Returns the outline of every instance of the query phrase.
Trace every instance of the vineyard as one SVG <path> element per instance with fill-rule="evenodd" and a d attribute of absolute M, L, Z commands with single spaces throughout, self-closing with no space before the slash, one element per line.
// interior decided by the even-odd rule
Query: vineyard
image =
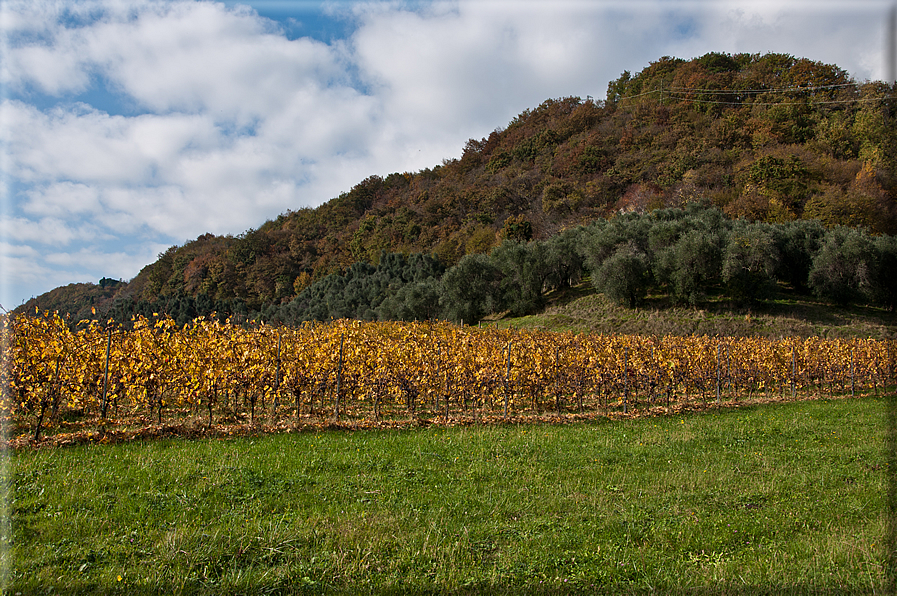
<path fill-rule="evenodd" d="M 161 424 L 190 419 L 208 426 L 236 421 L 253 424 L 262 419 L 283 423 L 318 421 L 480 421 L 511 416 L 627 413 L 746 400 L 759 396 L 787 398 L 876 392 L 894 383 L 894 341 L 784 338 L 780 340 L 698 336 L 613 336 L 465 327 L 443 322 L 418 323 L 338 321 L 283 328 L 262 324 L 238 325 L 201 317 L 180 328 L 170 317 L 137 318 L 130 329 L 92 321 L 73 332 L 56 313 L 3 318 L 2 414 L 38 440 L 48 422 L 66 414 L 102 424 L 138 419 L 144 424 Z"/>

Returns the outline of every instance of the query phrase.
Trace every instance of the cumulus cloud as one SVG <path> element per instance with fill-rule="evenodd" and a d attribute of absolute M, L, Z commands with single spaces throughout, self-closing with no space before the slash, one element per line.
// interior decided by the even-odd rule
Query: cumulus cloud
<path fill-rule="evenodd" d="M 43 187 L 33 188 L 26 192 L 27 200 L 22 203 L 22 210 L 30 216 L 39 217 L 70 217 L 77 214 L 95 212 L 99 207 L 99 194 L 97 188 L 88 184 L 65 181 L 51 184 Z"/>
<path fill-rule="evenodd" d="M 93 31 L 86 45 L 88 54 L 110 79 L 142 106 L 153 111 L 209 112 L 219 119 L 245 126 L 270 114 L 279 112 L 296 99 L 320 93 L 322 89 L 341 82 L 344 70 L 338 62 L 336 54 L 326 45 L 309 39 L 288 40 L 250 12 L 226 10 L 224 6 L 210 3 L 154 3 L 136 20 L 108 22 Z"/>
<path fill-rule="evenodd" d="M 591 59 L 596 41 L 601 39 L 599 21 L 594 13 L 589 14 L 591 24 L 585 24 L 581 13 L 589 4 L 577 2 L 578 10 L 557 10 L 554 4 L 522 3 L 515 9 L 502 3 L 465 3 L 452 10 L 377 12 L 359 15 L 362 23 L 351 41 L 352 53 L 366 82 L 383 101 L 387 120 L 409 131 L 436 123 L 444 130 L 481 129 L 503 124 L 502 119 L 551 97 L 593 93 L 607 82 L 596 80 L 603 60 Z"/>
<path fill-rule="evenodd" d="M 19 218 L 10 218 L 7 234 L 7 239 L 18 242 L 47 245 L 65 246 L 77 241 L 88 241 L 102 239 L 111 239 L 113 236 L 100 234 L 94 225 L 86 224 L 80 224 L 73 226 L 63 219 L 46 217 L 38 220 Z"/>
<path fill-rule="evenodd" d="M 697 56 L 707 52 L 709 47 L 720 48 L 716 51 L 757 53 L 774 52 L 786 53 L 840 66 L 860 81 L 882 77 L 882 36 L 881 17 L 885 12 L 888 2 L 859 0 L 851 3 L 831 2 L 719 2 L 712 11 L 696 13 L 700 35 L 687 37 L 670 47 L 675 53 L 684 57 Z"/>
<path fill-rule="evenodd" d="M 137 253 L 130 253 L 123 251 L 109 251 L 101 254 L 96 251 L 88 249 L 80 249 L 76 251 L 54 252 L 47 254 L 45 259 L 48 264 L 58 266 L 66 270 L 76 269 L 85 272 L 110 269 L 140 268 L 147 262 L 147 258 L 154 258 L 168 247 L 164 245 L 156 245 L 152 247 L 147 247 Z M 74 281 L 96 281 L 91 277 L 88 276 Z M 151 250 L 155 248 L 155 253 Z"/>
<path fill-rule="evenodd" d="M 237 234 L 289 209 L 320 204 L 373 174 L 422 169 L 459 154 L 467 138 L 483 136 L 546 99 L 570 95 L 602 97 L 608 81 L 667 54 L 688 58 L 711 51 L 752 52 L 780 51 L 839 64 L 860 79 L 880 77 L 879 33 L 873 31 L 888 4 L 869 1 L 848 5 L 793 2 L 698 2 L 650 0 L 632 2 L 442 1 L 423 3 L 337 3 L 327 9 L 349 35 L 326 43 L 306 37 L 289 39 L 285 25 L 259 16 L 253 9 L 210 1 L 172 0 L 7 0 L 0 4 L 0 37 L 3 41 L 0 82 L 10 95 L 0 103 L 0 121 L 5 139 L 2 265 L 4 281 L 0 302 L 10 305 L 68 280 L 133 276 L 167 245 L 184 242 L 205 232 Z"/>

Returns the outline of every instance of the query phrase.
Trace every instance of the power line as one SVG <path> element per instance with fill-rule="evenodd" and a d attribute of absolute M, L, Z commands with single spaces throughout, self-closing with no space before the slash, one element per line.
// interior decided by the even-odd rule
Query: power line
<path fill-rule="evenodd" d="M 620 100 L 627 99 L 632 99 L 652 94 L 657 93 L 658 93 L 658 90 L 653 90 L 645 92 L 636 95 L 624 97 L 621 97 Z"/>
<path fill-rule="evenodd" d="M 662 99 L 664 93 L 671 95 L 672 99 L 685 102 L 727 105 L 803 105 L 807 103 L 814 105 L 824 105 L 858 103 L 893 100 L 897 98 L 888 96 L 873 98 L 855 98 L 839 100 L 823 100 L 804 102 L 794 102 L 782 101 L 776 102 L 732 101 L 709 100 L 698 98 L 682 97 L 682 95 L 694 93 L 717 96 L 777 93 L 801 92 L 852 87 L 860 88 L 860 83 L 848 83 L 819 86 L 797 87 L 777 89 L 753 89 L 735 90 L 693 89 L 678 87 L 655 89 L 630 96 L 620 97 L 615 101 L 629 100 L 654 94 L 660 94 Z"/>
<path fill-rule="evenodd" d="M 812 91 L 852 87 L 859 87 L 859 83 L 853 83 L 807 86 L 801 86 L 777 89 L 750 89 L 734 90 L 712 89 L 677 87 L 669 87 L 664 90 L 671 92 L 686 93 L 684 92 L 692 93 L 696 92 L 700 93 L 727 94 L 731 95 L 749 93 L 786 93 Z"/>
<path fill-rule="evenodd" d="M 832 100 L 801 102 L 788 101 L 780 102 L 752 102 L 748 103 L 742 102 L 730 102 L 709 100 L 690 98 L 675 98 L 681 101 L 686 102 L 708 104 L 733 105 L 767 106 L 796 105 L 818 105 L 858 103 L 895 100 L 897 98 L 891 97 L 881 97 L 879 98 L 857 98 L 846 100 Z"/>

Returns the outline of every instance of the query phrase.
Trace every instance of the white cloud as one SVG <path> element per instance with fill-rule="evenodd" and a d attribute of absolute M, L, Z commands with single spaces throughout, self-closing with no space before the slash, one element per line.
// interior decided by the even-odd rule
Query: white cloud
<path fill-rule="evenodd" d="M 38 87 L 43 92 L 55 95 L 65 91 L 85 90 L 89 83 L 89 75 L 84 70 L 83 65 L 76 48 L 70 48 L 67 52 L 58 46 L 54 48 L 43 46 L 34 46 L 23 48 L 16 52 L 16 61 L 10 61 L 10 80 L 29 81 Z"/>
<path fill-rule="evenodd" d="M 61 272 L 54 268 L 49 268 L 40 264 L 39 256 L 30 254 L 21 254 L 14 252 L 5 252 L 4 247 L 0 245 L 0 252 L 3 256 L 1 272 L 4 280 L 15 280 L 18 292 L 14 294 L 7 292 L 0 300 L 0 310 L 11 310 L 23 303 L 33 296 L 39 295 L 35 292 L 29 292 L 31 288 L 39 289 L 41 293 L 56 287 L 77 281 L 82 281 L 73 276 Z"/>
<path fill-rule="evenodd" d="M 83 271 L 129 270 L 140 269 L 146 263 L 148 258 L 154 259 L 158 254 L 166 249 L 166 245 L 157 245 L 145 248 L 136 253 L 131 253 L 120 251 L 101 252 L 88 249 L 80 249 L 76 251 L 54 252 L 45 255 L 44 262 L 68 269 L 79 269 Z M 96 281 L 91 278 L 87 278 L 87 281 Z M 158 249 L 153 253 L 152 248 Z"/>
<path fill-rule="evenodd" d="M 827 2 L 757 2 L 753 3 L 733 2 L 720 2 L 715 10 L 699 13 L 700 29 L 698 36 L 684 40 L 672 47 L 682 57 L 688 58 L 706 53 L 712 46 L 716 51 L 758 53 L 773 52 L 786 53 L 840 66 L 860 81 L 882 76 L 882 37 L 884 32 L 881 21 L 888 3 L 880 1 L 864 2 L 859 1 L 851 3 Z"/>
<path fill-rule="evenodd" d="M 12 174 L 23 181 L 39 183 L 47 181 L 76 180 L 88 183 L 113 183 L 144 184 L 150 181 L 153 168 L 159 163 L 152 158 L 171 158 L 178 150 L 205 140 L 208 146 L 210 130 L 197 130 L 197 122 L 191 122 L 191 116 L 162 116 L 148 115 L 131 118 L 111 116 L 82 104 L 67 108 L 59 107 L 46 113 L 19 101 L 5 101 L 0 108 L 4 112 L 3 121 L 9 123 L 8 134 Z M 163 135 L 168 150 L 161 157 L 158 153 L 160 141 L 158 135 L 150 134 L 149 128 L 154 128 Z"/>
<path fill-rule="evenodd" d="M 24 203 L 22 208 L 25 213 L 32 216 L 50 216 L 61 217 L 94 212 L 100 208 L 99 201 L 99 193 L 97 188 L 88 184 L 65 181 L 51 184 L 46 186 L 33 188 L 26 193 L 28 200 Z"/>
<path fill-rule="evenodd" d="M 19 218 L 11 218 L 6 229 L 6 238 L 13 241 L 47 245 L 65 246 L 77 241 L 85 241 L 108 240 L 114 237 L 99 232 L 96 227 L 89 224 L 79 223 L 73 226 L 70 221 L 49 217 L 38 220 Z"/>
<path fill-rule="evenodd" d="M 299 94 L 305 92 L 314 94 L 341 77 L 343 71 L 331 49 L 322 43 L 304 39 L 289 41 L 250 13 L 234 13 L 219 5 L 208 3 L 186 3 L 171 5 L 158 3 L 155 10 L 149 11 L 137 20 L 104 23 L 91 36 L 88 53 L 110 79 L 143 106 L 154 111 L 210 112 L 216 119 L 235 122 L 240 126 L 250 125 L 257 119 L 280 111 Z"/>

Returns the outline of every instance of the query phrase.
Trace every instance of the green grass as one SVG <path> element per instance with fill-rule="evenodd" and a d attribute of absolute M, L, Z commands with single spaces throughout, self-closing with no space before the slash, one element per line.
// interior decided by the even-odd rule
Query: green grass
<path fill-rule="evenodd" d="M 571 592 L 830 593 L 879 591 L 885 579 L 885 544 L 892 544 L 886 510 L 892 456 L 886 448 L 887 400 L 868 398 L 791 403 L 693 415 L 562 425 L 427 428 L 418 430 L 299 433 L 224 440 L 166 440 L 9 453 L 7 472 L 12 540 L 3 555 L 10 571 L 7 594 L 80 593 L 566 593 Z"/>
<path fill-rule="evenodd" d="M 860 306 L 837 307 L 784 289 L 775 300 L 768 300 L 748 307 L 735 305 L 723 297 L 710 298 L 696 308 L 673 305 L 666 295 L 649 296 L 640 307 L 632 309 L 619 306 L 593 289 L 588 281 L 577 286 L 549 294 L 547 307 L 540 313 L 517 317 L 504 317 L 487 323 L 501 327 L 536 328 L 548 330 L 611 334 L 656 335 L 698 335 L 784 337 L 873 338 L 882 339 L 894 337 L 897 326 L 897 313 L 874 307 Z"/>

